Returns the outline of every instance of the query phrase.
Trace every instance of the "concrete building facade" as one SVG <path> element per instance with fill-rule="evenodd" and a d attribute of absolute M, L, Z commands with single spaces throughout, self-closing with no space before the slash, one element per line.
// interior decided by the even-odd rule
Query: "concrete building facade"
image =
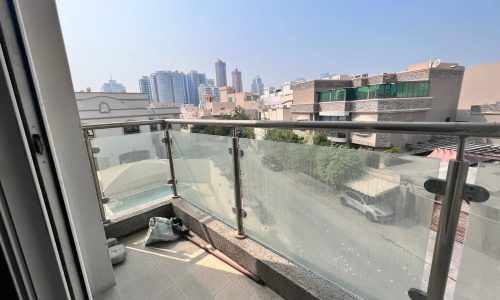
<path fill-rule="evenodd" d="M 233 94 L 235 92 L 233 88 L 229 86 L 225 86 L 227 87 L 223 87 L 219 88 L 220 94 L 220 101 L 223 102 L 228 102 L 228 95 Z"/>
<path fill-rule="evenodd" d="M 272 107 L 292 104 L 293 98 L 292 82 L 285 82 L 278 90 L 273 87 L 268 87 L 264 88 L 263 95 L 260 96 L 260 100 L 267 106 Z"/>
<path fill-rule="evenodd" d="M 226 63 L 219 59 L 215 64 L 216 84 L 217 87 L 220 87 L 227 86 L 226 64 Z"/>
<path fill-rule="evenodd" d="M 262 95 L 264 94 L 264 85 L 259 75 L 257 75 L 253 80 L 252 78 L 251 92 L 255 94 Z"/>
<path fill-rule="evenodd" d="M 177 119 L 180 115 L 180 107 L 176 106 L 160 104 L 152 105 L 146 93 L 111 93 L 77 92 L 75 95 L 81 124 L 107 123 L 116 122 L 149 120 L 171 118 Z M 136 152 L 151 158 L 158 157 L 165 157 L 165 146 L 161 141 L 163 128 L 159 125 L 144 125 L 142 126 L 125 126 L 121 128 L 116 128 L 94 131 L 93 145 L 102 149 L 97 156 L 99 168 L 102 169 L 123 163 L 126 157 L 133 156 Z M 173 129 L 179 129 L 179 125 L 175 125 Z"/>
<path fill-rule="evenodd" d="M 191 104 L 195 106 L 198 106 L 200 102 L 199 101 L 198 86 L 201 85 L 206 85 L 207 83 L 206 75 L 203 73 L 199 73 L 196 71 L 192 71 L 187 74 L 186 78 L 187 82 L 187 100 L 186 104 Z"/>
<path fill-rule="evenodd" d="M 220 102 L 221 100 L 220 95 L 220 91 L 218 87 L 206 85 L 199 85 L 198 87 L 199 101 L 199 106 L 203 107 L 207 98 L 205 97 L 210 96 L 214 97 L 213 98 L 213 102 Z"/>
<path fill-rule="evenodd" d="M 243 92 L 242 73 L 236 67 L 236 69 L 232 71 L 232 86 L 235 92 L 235 93 L 239 93 Z"/>
<path fill-rule="evenodd" d="M 500 100 L 500 62 L 493 62 L 495 63 L 481 64 L 466 67 L 463 80 L 458 107 L 457 117 L 457 121 L 486 121 L 490 119 L 495 115 L 490 113 L 492 105 L 495 106 Z M 471 106 L 476 106 L 473 111 Z M 485 113 L 481 113 L 483 110 Z"/>
<path fill-rule="evenodd" d="M 373 76 L 363 75 L 347 77 L 342 75 L 341 79 L 325 80 L 315 80 L 293 85 L 293 104 L 291 108 L 295 120 L 332 121 L 435 121 L 443 122 L 456 120 L 456 111 L 464 72 L 464 68 L 455 63 L 435 63 L 412 64 L 404 72 L 392 73 L 385 73 Z M 404 148 L 405 144 L 414 142 L 422 137 L 410 135 L 369 134 L 352 133 L 350 143 L 377 148 L 397 147 Z"/>
<path fill-rule="evenodd" d="M 281 106 L 263 108 L 260 113 L 260 118 L 261 120 L 282 121 L 293 121 L 293 115 L 292 115 L 290 107 L 281 105 Z"/>
<path fill-rule="evenodd" d="M 141 93 L 146 93 L 151 101 L 152 98 L 151 97 L 151 90 L 150 81 L 148 77 L 149 76 L 144 76 L 139 79 L 139 89 Z"/>
<path fill-rule="evenodd" d="M 186 76 L 184 73 L 176 71 L 158 71 L 150 75 L 149 80 L 150 87 L 151 93 L 151 102 L 157 102 L 174 104 L 186 104 L 188 101 L 188 90 L 187 86 L 188 84 Z"/>

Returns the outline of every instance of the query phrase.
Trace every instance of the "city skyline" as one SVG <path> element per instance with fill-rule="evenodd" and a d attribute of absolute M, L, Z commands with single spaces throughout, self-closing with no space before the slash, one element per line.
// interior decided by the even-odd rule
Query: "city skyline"
<path fill-rule="evenodd" d="M 312 80 L 327 69 L 336 74 L 378 73 L 384 71 L 398 71 L 413 63 L 440 58 L 444 61 L 454 61 L 466 66 L 500 60 L 500 41 L 491 37 L 500 36 L 500 23 L 494 1 L 477 0 L 473 3 L 450 1 L 393 2 L 389 5 L 367 2 L 361 11 L 356 3 L 298 3 L 289 8 L 282 1 L 262 1 L 235 3 L 224 1 L 213 3 L 189 1 L 157 3 L 152 11 L 149 6 L 130 2 L 120 3 L 112 1 L 75 3 L 68 1 L 57 1 L 75 90 L 83 90 L 89 87 L 96 91 L 111 73 L 132 92 L 140 90 L 136 80 L 152 70 L 198 70 L 206 74 L 208 78 L 215 78 L 214 62 L 220 57 L 232 71 L 236 66 L 246 74 L 259 74 L 270 87 L 300 77 Z M 218 34 L 200 34 L 200 28 L 206 28 Z M 252 77 L 246 76 L 242 85 L 250 87 Z M 257 50 L 248 44 L 252 42 L 263 44 Z M 370 29 L 376 27 L 382 28 L 375 35 Z M 337 14 L 331 19 L 331 11 L 342 12 Z M 352 12 L 356 12 L 356 20 L 352 19 Z M 264 42 L 262 32 L 268 37 Z M 266 22 L 255 22 L 256 18 Z M 87 22 L 90 16 L 94 22 Z"/>

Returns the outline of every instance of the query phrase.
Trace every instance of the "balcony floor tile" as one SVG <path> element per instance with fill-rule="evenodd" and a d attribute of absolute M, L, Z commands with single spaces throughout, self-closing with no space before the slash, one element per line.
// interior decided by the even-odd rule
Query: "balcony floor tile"
<path fill-rule="evenodd" d="M 117 284 L 117 288 L 123 299 L 270 299 L 282 299 L 270 287 L 260 286 L 242 274 L 214 256 L 207 253 L 192 243 L 186 240 L 166 243 L 157 243 L 148 248 L 142 245 L 146 230 L 127 237 L 118 241 L 126 246 L 126 257 L 124 262 L 114 267 Z"/>

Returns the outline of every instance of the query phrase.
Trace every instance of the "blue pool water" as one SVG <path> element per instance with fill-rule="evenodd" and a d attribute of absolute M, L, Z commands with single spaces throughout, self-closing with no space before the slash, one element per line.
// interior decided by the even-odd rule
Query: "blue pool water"
<path fill-rule="evenodd" d="M 111 200 L 108 204 L 109 209 L 114 213 L 116 213 L 133 208 L 137 206 L 151 202 L 160 198 L 166 197 L 172 195 L 173 193 L 171 185 L 162 185 L 157 187 L 142 191 L 134 194 Z"/>

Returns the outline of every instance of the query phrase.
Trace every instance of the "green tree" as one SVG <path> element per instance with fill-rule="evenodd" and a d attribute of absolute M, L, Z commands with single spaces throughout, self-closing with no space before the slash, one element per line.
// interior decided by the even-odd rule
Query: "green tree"
<path fill-rule="evenodd" d="M 268 130 L 264 136 L 264 140 L 276 141 L 278 142 L 297 143 L 303 143 L 303 138 L 294 133 L 292 129 L 274 129 L 272 130 Z"/>
<path fill-rule="evenodd" d="M 225 136 L 233 136 L 233 128 L 225 126 L 218 126 L 196 125 L 191 126 L 191 133 L 197 133 L 214 135 Z M 249 120 L 250 118 L 245 112 L 244 108 L 238 107 L 232 111 L 231 115 L 225 115 L 218 118 L 221 120 Z M 254 136 L 252 128 L 238 128 L 236 134 L 238 137 L 249 138 L 253 138 Z"/>
<path fill-rule="evenodd" d="M 357 151 L 352 149 L 349 149 L 343 146 L 332 146 L 328 147 L 322 147 L 317 151 L 315 161 L 315 167 L 314 171 L 318 178 L 331 185 L 336 185 L 358 177 L 363 174 L 363 163 Z"/>
<path fill-rule="evenodd" d="M 384 149 L 384 153 L 389 153 L 396 154 L 400 153 L 400 148 L 398 147 L 393 147 L 389 148 L 385 150 Z"/>
<path fill-rule="evenodd" d="M 311 139 L 312 139 L 312 144 L 322 146 L 331 146 L 332 144 L 333 143 L 329 140 L 328 139 L 328 134 L 324 131 L 317 131 L 315 132 L 314 132 Z"/>

